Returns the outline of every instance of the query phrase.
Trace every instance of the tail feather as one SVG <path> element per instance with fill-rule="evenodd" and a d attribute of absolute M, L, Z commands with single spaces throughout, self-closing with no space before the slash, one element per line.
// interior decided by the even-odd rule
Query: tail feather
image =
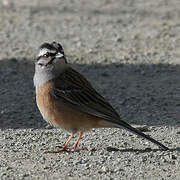
<path fill-rule="evenodd" d="M 159 142 L 149 136 L 145 134 L 139 130 L 133 127 L 127 123 L 123 121 L 121 121 L 117 124 L 118 123 L 112 123 L 116 126 L 114 127 L 123 128 L 124 128 L 129 131 L 132 132 L 132 133 L 142 137 L 143 138 L 144 138 L 157 145 L 162 149 L 164 150 L 168 150 L 170 149 Z"/>

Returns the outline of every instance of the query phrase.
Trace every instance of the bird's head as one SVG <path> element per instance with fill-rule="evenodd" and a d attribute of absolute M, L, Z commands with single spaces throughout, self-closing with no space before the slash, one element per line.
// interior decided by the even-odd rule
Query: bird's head
<path fill-rule="evenodd" d="M 64 51 L 60 43 L 54 41 L 51 43 L 44 43 L 40 46 L 38 54 L 36 58 L 35 67 L 35 79 L 39 80 L 38 81 L 42 79 L 44 80 L 45 78 L 47 79 L 51 79 L 56 77 L 64 70 L 67 65 L 66 57 L 65 56 Z"/>
<path fill-rule="evenodd" d="M 61 63 L 59 62 L 63 63 L 67 63 L 65 56 L 64 51 L 60 43 L 58 43 L 54 41 L 55 42 L 49 43 L 44 43 L 40 46 L 38 55 L 36 59 L 36 66 L 39 66 L 39 68 L 45 69 L 50 67 L 54 65 L 58 62 Z"/>

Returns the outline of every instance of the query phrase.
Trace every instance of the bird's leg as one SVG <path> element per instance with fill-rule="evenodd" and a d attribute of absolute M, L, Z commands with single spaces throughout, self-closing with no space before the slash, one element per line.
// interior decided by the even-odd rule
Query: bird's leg
<path fill-rule="evenodd" d="M 73 137 L 74 137 L 74 133 L 72 133 L 72 134 L 68 139 L 65 144 L 64 147 L 57 150 L 47 151 L 44 153 L 58 153 L 64 151 L 68 151 L 72 150 L 68 148 L 68 146 Z"/>
<path fill-rule="evenodd" d="M 83 132 L 81 131 L 74 145 L 73 146 L 68 148 L 70 150 L 75 150 L 77 147 L 81 138 L 83 134 Z M 82 149 L 84 148 L 80 148 L 78 149 Z"/>

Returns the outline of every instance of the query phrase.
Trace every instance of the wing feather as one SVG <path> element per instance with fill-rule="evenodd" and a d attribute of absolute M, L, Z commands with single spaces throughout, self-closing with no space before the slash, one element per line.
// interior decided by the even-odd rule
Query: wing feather
<path fill-rule="evenodd" d="M 105 98 L 100 95 L 84 77 L 79 73 L 71 68 L 68 68 L 66 71 L 59 75 L 59 77 L 54 80 L 54 85 L 52 94 L 57 98 L 62 98 L 70 104 L 75 108 L 79 110 L 98 117 L 103 118 L 112 122 L 117 122 L 119 118 L 120 119 L 119 115 L 113 108 L 105 99 Z"/>

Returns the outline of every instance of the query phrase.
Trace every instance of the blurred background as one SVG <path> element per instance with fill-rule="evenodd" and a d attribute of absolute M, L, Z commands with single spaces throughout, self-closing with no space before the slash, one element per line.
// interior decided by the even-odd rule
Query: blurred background
<path fill-rule="evenodd" d="M 66 53 L 80 59 L 85 56 L 87 61 L 101 62 L 138 63 L 179 63 L 180 29 L 179 19 L 180 13 L 180 2 L 177 0 L 170 1 L 166 0 L 154 0 L 150 1 L 138 0 L 105 0 L 99 1 L 69 0 L 65 1 L 53 0 L 46 0 L 42 1 L 34 0 L 29 1 L 21 0 L 2 0 L 1 4 L 0 25 L 0 45 L 1 49 L 0 58 L 9 58 L 13 57 L 20 58 L 25 57 L 33 60 L 37 49 L 42 42 L 55 40 L 61 42 L 65 48 Z M 3 4 L 4 1 L 10 3 L 6 7 Z"/>

